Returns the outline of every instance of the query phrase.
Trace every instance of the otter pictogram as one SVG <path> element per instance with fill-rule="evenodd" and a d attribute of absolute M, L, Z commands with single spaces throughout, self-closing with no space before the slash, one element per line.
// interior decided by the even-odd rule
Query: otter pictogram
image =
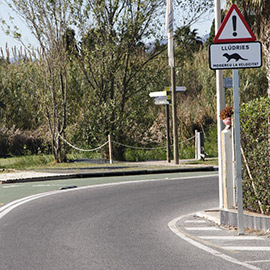
<path fill-rule="evenodd" d="M 233 53 L 235 54 L 230 55 L 227 53 L 223 54 L 223 56 L 227 58 L 227 62 L 228 62 L 232 59 L 234 59 L 236 62 L 240 60 L 240 59 L 243 60 L 247 61 L 249 59 L 245 59 L 241 57 L 238 53 Z"/>

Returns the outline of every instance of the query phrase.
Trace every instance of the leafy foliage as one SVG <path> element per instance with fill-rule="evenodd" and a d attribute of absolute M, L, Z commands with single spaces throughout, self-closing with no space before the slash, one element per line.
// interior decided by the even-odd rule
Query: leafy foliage
<path fill-rule="evenodd" d="M 270 186 L 270 155 L 269 132 L 270 98 L 263 98 L 258 98 L 246 103 L 241 106 L 241 125 L 242 137 L 241 139 L 245 157 L 247 161 L 247 166 L 243 165 L 243 178 L 244 204 L 244 208 L 254 211 L 260 212 L 260 208 L 259 201 L 264 212 L 270 214 L 270 196 L 269 192 Z M 248 172 L 247 167 L 250 171 L 250 175 Z"/>

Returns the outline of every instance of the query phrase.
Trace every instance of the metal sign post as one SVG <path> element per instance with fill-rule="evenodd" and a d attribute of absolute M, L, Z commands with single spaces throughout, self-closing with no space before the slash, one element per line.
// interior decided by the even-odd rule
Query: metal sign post
<path fill-rule="evenodd" d="M 243 206 L 242 185 L 242 178 L 241 157 L 241 151 L 240 130 L 240 119 L 239 98 L 239 85 L 238 87 L 239 77 L 238 70 L 234 68 L 233 73 L 233 85 L 234 107 L 234 119 L 235 125 L 234 129 L 235 133 L 235 150 L 236 170 L 236 174 L 235 178 L 237 185 L 237 198 L 238 214 L 237 218 L 238 226 L 238 234 L 243 236 L 244 232 L 244 225 Z"/>
<path fill-rule="evenodd" d="M 233 88 L 235 124 L 235 149 L 236 171 L 235 181 L 237 182 L 238 208 L 238 234 L 244 234 L 243 198 L 242 195 L 242 179 L 241 156 L 240 133 L 239 91 L 239 80 L 238 69 L 251 68 L 258 68 L 262 66 L 261 46 L 260 42 L 256 42 L 256 38 L 237 6 L 234 3 L 230 8 L 222 23 L 218 29 L 216 36 L 213 40 L 214 44 L 211 44 L 209 48 L 209 64 L 211 69 L 216 70 L 217 74 L 217 100 L 218 98 L 217 108 L 218 114 L 221 104 L 219 97 L 219 83 L 224 80 L 220 76 L 219 70 L 228 69 L 233 69 Z M 222 180 L 222 175 L 220 172 L 219 177 L 220 207 L 223 207 Z M 221 154 L 220 140 L 218 141 L 219 157 L 219 171 L 221 172 L 222 166 L 221 161 Z M 220 13 L 220 1 L 216 0 L 216 15 Z M 220 120 L 218 118 L 218 134 L 220 138 Z M 216 16 L 217 25 L 220 18 Z"/>
<path fill-rule="evenodd" d="M 223 85 L 223 71 L 221 70 L 216 70 L 216 81 L 217 109 L 217 121 L 218 149 L 218 153 L 219 175 L 219 208 L 222 209 L 223 207 L 223 184 L 222 167 L 222 163 L 221 144 L 221 131 L 224 126 L 223 122 L 222 121 L 219 117 L 219 115 L 221 111 L 225 106 L 225 93 Z M 219 0 L 215 0 L 215 33 L 217 34 L 219 30 L 221 23 L 221 1 Z"/>
<path fill-rule="evenodd" d="M 166 145 L 167 149 L 167 162 L 170 163 L 171 161 L 171 157 L 170 159 L 171 154 L 170 147 L 170 129 L 169 112 L 169 105 L 167 105 L 169 104 L 165 105 L 165 109 L 166 121 L 166 133 L 167 141 Z"/>

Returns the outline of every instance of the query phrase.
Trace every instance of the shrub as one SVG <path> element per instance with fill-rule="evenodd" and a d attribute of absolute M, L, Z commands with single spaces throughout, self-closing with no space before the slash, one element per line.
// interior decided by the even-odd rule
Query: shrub
<path fill-rule="evenodd" d="M 50 149 L 50 145 L 48 141 L 43 137 L 39 130 L 35 131 L 23 130 L 17 128 L 14 126 L 9 129 L 3 126 L 0 130 L 0 157 L 2 157 L 28 155 L 30 154 L 33 155 L 41 153 L 48 153 Z"/>
<path fill-rule="evenodd" d="M 241 141 L 247 164 L 243 163 L 243 195 L 244 207 L 248 210 L 270 214 L 270 169 L 270 145 L 269 138 L 270 130 L 269 126 L 270 108 L 270 98 L 258 98 L 247 103 L 241 106 Z"/>

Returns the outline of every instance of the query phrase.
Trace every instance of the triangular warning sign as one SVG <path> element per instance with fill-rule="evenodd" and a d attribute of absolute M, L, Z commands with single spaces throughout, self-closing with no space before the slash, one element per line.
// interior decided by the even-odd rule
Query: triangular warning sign
<path fill-rule="evenodd" d="M 213 40 L 214 43 L 221 43 L 242 42 L 249 42 L 257 40 L 254 34 L 248 25 L 243 16 L 238 8 L 234 3 L 230 8 L 221 25 L 216 35 Z"/>

